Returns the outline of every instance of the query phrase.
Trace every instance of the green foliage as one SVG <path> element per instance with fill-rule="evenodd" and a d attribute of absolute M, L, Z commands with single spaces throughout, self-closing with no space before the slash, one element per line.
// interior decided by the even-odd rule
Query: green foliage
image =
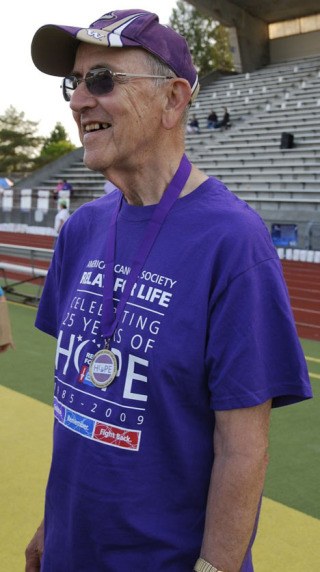
<path fill-rule="evenodd" d="M 216 69 L 230 71 L 234 70 L 233 59 L 229 45 L 227 29 L 212 19 L 199 12 L 192 6 L 182 0 L 178 0 L 176 7 L 173 10 L 169 22 L 171 26 L 185 38 L 188 44 L 196 67 L 200 76 L 204 76 Z"/>
<path fill-rule="evenodd" d="M 0 118 L 0 173 L 3 175 L 9 175 L 12 173 L 27 173 L 46 164 L 75 149 L 75 147 L 69 139 L 64 127 L 58 121 L 48 138 L 44 138 L 37 135 L 38 123 L 26 119 L 24 112 L 19 112 L 11 105 Z"/>
<path fill-rule="evenodd" d="M 36 135 L 38 125 L 37 122 L 26 120 L 24 112 L 19 112 L 11 105 L 0 118 L 0 172 L 4 174 L 9 174 L 15 172 L 26 172 L 34 169 L 34 161 L 43 139 Z"/>
<path fill-rule="evenodd" d="M 39 156 L 36 160 L 36 166 L 40 167 L 57 159 L 67 153 L 68 153 L 76 148 L 71 142 L 63 126 L 60 122 L 57 122 L 54 128 L 49 137 L 45 139 Z"/>
<path fill-rule="evenodd" d="M 50 136 L 46 141 L 55 143 L 60 142 L 66 140 L 68 140 L 68 136 L 66 131 L 62 124 L 59 122 L 57 122 L 53 130 L 50 135 Z"/>

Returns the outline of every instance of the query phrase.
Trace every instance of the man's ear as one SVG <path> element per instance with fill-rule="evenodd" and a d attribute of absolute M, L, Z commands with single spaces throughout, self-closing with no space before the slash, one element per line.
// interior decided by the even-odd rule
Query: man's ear
<path fill-rule="evenodd" d="M 182 78 L 174 78 L 169 81 L 167 87 L 165 95 L 166 99 L 163 107 L 162 118 L 163 125 L 165 129 L 172 129 L 180 120 L 191 99 L 191 88 L 189 82 Z"/>

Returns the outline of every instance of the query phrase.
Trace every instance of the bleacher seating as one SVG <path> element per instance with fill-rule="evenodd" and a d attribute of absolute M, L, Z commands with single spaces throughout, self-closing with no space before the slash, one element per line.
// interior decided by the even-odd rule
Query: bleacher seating
<path fill-rule="evenodd" d="M 192 161 L 208 174 L 221 179 L 233 192 L 253 206 L 262 216 L 267 223 L 293 221 L 299 224 L 301 237 L 309 219 L 320 217 L 320 84 L 320 56 L 266 67 L 253 73 L 219 78 L 213 85 L 207 85 L 201 90 L 194 109 L 200 124 L 200 134 L 187 136 L 187 150 Z M 232 128 L 223 131 L 206 129 L 206 119 L 212 108 L 221 116 L 224 106 L 228 107 L 231 117 Z M 290 149 L 280 149 L 281 135 L 284 131 L 294 134 L 294 147 Z"/>

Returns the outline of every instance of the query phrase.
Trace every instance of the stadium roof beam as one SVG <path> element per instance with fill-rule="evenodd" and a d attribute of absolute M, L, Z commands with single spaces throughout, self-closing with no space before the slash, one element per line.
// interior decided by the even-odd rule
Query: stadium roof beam
<path fill-rule="evenodd" d="M 235 60 L 236 68 L 243 72 L 250 72 L 269 63 L 269 43 L 268 24 L 319 13 L 319 0 L 271 0 L 188 0 L 197 10 L 212 17 L 231 29 L 230 41 Z"/>

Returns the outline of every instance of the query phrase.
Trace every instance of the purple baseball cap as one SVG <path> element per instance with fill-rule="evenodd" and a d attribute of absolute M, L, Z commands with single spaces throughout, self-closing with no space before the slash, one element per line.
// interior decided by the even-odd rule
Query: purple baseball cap
<path fill-rule="evenodd" d="M 191 55 L 186 40 L 170 27 L 160 24 L 157 14 L 138 9 L 131 9 L 129 10 L 116 10 L 105 14 L 91 24 L 88 28 L 59 25 L 46 25 L 40 28 L 34 35 L 31 48 L 32 58 L 35 65 L 39 70 L 47 74 L 61 77 L 69 74 L 73 68 L 76 52 L 80 42 L 99 45 L 107 47 L 140 47 L 156 56 L 173 70 L 178 77 L 184 78 L 189 82 L 192 92 L 192 101 L 196 98 L 199 88 L 198 74 L 193 64 Z"/>

